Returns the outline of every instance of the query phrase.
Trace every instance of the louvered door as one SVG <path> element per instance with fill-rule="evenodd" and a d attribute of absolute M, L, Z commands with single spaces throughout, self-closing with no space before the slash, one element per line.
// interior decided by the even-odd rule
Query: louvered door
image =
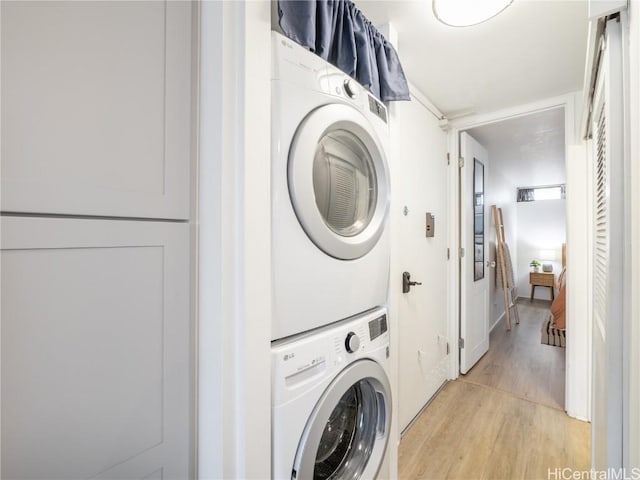
<path fill-rule="evenodd" d="M 620 467 L 622 460 L 622 324 L 623 286 L 622 279 L 623 261 L 623 126 L 621 40 L 620 24 L 613 19 L 607 23 L 605 49 L 600 65 L 592 112 L 592 123 L 594 175 L 593 304 L 593 345 L 592 462 L 596 470 L 604 470 L 609 467 Z"/>

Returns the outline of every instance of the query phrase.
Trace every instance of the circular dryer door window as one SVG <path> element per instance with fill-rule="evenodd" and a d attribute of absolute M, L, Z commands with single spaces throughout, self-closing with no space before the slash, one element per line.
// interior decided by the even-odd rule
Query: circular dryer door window
<path fill-rule="evenodd" d="M 340 374 L 325 391 L 308 421 L 296 454 L 292 478 L 321 480 L 343 478 L 355 479 L 364 478 L 374 478 L 382 462 L 387 443 L 390 420 L 390 408 L 391 402 L 389 385 L 385 374 L 379 364 L 370 360 L 363 360 L 354 363 Z"/>
<path fill-rule="evenodd" d="M 345 105 L 334 104 L 318 108 L 309 114 L 299 126 L 290 150 L 288 168 L 289 190 L 296 215 L 307 235 L 324 252 L 336 258 L 348 260 L 358 258 L 366 254 L 375 246 L 385 226 L 388 204 L 388 172 L 383 149 L 368 121 L 357 110 Z"/>
<path fill-rule="evenodd" d="M 346 130 L 332 130 L 321 138 L 316 148 L 313 169 L 313 183 L 316 205 L 326 225 L 337 235 L 349 237 L 359 234 L 369 225 L 375 211 L 378 190 L 375 169 L 371 156 L 365 145 L 354 134 Z"/>

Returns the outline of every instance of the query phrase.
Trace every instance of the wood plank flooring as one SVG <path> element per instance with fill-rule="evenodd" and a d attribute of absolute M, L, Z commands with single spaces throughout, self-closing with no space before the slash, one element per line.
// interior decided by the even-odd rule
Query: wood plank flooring
<path fill-rule="evenodd" d="M 549 352 L 550 361 L 544 354 L 541 365 L 524 365 L 535 360 L 534 345 L 526 340 L 530 335 L 539 343 L 539 322 L 535 328 L 535 317 L 542 308 L 535 304 L 520 306 L 521 324 L 513 327 L 510 334 L 505 334 L 504 325 L 497 325 L 491 340 L 493 349 L 503 351 L 487 354 L 466 377 L 448 383 L 403 436 L 399 451 L 399 479 L 437 479 L 483 480 L 548 479 L 548 469 L 569 467 L 581 471 L 590 469 L 590 424 L 569 418 L 558 406 L 564 403 L 557 393 L 564 390 L 555 385 L 546 393 L 540 388 L 527 387 L 526 383 L 543 382 L 560 363 L 564 366 L 564 349 L 540 345 L 554 350 Z M 529 380 L 520 377 L 532 374 Z M 477 369 L 475 378 L 469 377 Z"/>
<path fill-rule="evenodd" d="M 543 320 L 548 317 L 550 302 L 537 300 L 531 303 L 527 300 L 519 299 L 518 308 L 521 323 L 517 325 L 512 321 L 512 331 L 507 331 L 503 320 L 491 331 L 489 352 L 462 379 L 477 384 L 489 386 L 541 404 L 564 410 L 565 376 L 565 349 L 540 343 L 540 331 Z"/>

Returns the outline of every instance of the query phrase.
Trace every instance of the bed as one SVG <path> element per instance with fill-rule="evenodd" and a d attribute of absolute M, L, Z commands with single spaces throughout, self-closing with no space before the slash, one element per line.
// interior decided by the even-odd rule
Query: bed
<path fill-rule="evenodd" d="M 558 293 L 551 305 L 550 312 L 543 322 L 541 330 L 541 343 L 562 348 L 566 347 L 566 244 L 562 244 L 562 270 L 556 282 L 556 286 Z"/>

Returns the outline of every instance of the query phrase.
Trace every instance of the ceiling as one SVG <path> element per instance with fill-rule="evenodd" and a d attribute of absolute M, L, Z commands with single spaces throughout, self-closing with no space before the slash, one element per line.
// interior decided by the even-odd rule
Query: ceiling
<path fill-rule="evenodd" d="M 587 40 L 587 0 L 515 0 L 511 6 L 494 18 L 477 26 L 459 28 L 446 26 L 435 19 L 430 0 L 355 0 L 358 6 L 374 25 L 391 24 L 398 33 L 398 52 L 408 80 L 431 100 L 437 108 L 449 118 L 475 113 L 484 113 L 577 91 L 582 88 Z"/>
<path fill-rule="evenodd" d="M 489 157 L 489 172 L 498 172 L 508 184 L 521 187 L 560 184 L 566 183 L 565 162 L 565 128 L 564 107 L 554 109 L 477 127 L 467 132 L 487 149 Z"/>

